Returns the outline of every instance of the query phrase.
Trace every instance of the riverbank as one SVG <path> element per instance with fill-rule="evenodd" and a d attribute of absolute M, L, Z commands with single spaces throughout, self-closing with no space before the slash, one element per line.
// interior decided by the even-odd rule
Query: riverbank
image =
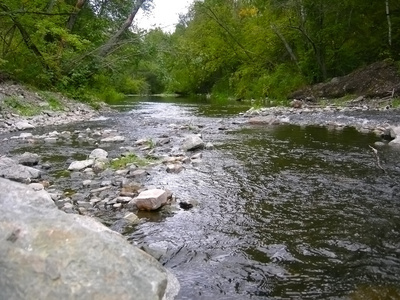
<path fill-rule="evenodd" d="M 96 102 L 94 106 L 71 99 L 64 96 L 59 93 L 44 91 L 35 91 L 19 84 L 11 83 L 0 83 L 0 133 L 12 132 L 22 130 L 32 129 L 38 127 L 59 125 L 98 118 L 102 113 L 111 111 L 108 106 L 100 102 Z"/>

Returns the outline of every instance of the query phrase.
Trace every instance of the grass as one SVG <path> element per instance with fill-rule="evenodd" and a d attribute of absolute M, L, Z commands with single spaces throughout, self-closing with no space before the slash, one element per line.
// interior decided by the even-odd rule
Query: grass
<path fill-rule="evenodd" d="M 9 96 L 11 97 L 6 97 L 4 100 L 4 104 L 17 114 L 24 116 L 31 116 L 39 114 L 41 111 L 40 107 L 35 106 L 31 104 L 25 103 L 22 102 L 18 97 L 14 96 Z"/>
<path fill-rule="evenodd" d="M 62 110 L 63 106 L 60 102 L 54 95 L 55 94 L 48 92 L 43 91 L 39 92 L 40 97 L 44 99 L 49 105 L 49 107 L 53 110 L 57 111 Z"/>
<path fill-rule="evenodd" d="M 393 98 L 392 102 L 392 106 L 393 108 L 397 108 L 400 107 L 400 97 L 395 97 L 397 98 Z"/>
<path fill-rule="evenodd" d="M 110 162 L 110 167 L 115 170 L 122 169 L 131 164 L 138 165 L 136 166 L 142 167 L 146 166 L 154 162 L 154 160 L 155 159 L 138 157 L 138 156 L 134 154 L 130 154 L 130 155 L 119 158 L 114 160 Z"/>

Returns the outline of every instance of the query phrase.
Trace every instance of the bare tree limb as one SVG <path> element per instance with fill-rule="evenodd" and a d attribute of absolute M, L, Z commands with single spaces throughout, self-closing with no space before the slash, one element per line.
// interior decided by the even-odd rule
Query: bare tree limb
<path fill-rule="evenodd" d="M 376 159 L 376 163 L 379 169 L 381 169 L 386 175 L 387 173 L 387 172 L 382 166 L 380 162 L 380 159 L 378 155 L 378 150 L 373 147 L 369 145 L 369 146 L 373 152 Z"/>
<path fill-rule="evenodd" d="M 109 39 L 100 49 L 98 53 L 98 55 L 103 56 L 107 56 L 112 50 L 115 46 L 122 35 L 131 25 L 137 13 L 146 0 L 137 0 L 133 5 L 132 9 L 130 14 L 117 32 L 112 36 Z"/>

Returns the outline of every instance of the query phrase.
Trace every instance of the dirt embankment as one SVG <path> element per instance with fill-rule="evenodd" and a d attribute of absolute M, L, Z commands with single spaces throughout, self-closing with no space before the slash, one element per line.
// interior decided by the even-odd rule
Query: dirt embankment
<path fill-rule="evenodd" d="M 369 99 L 380 99 L 388 97 L 392 98 L 400 96 L 400 73 L 399 64 L 391 61 L 381 61 L 359 69 L 343 77 L 336 77 L 325 83 L 321 83 L 303 88 L 291 94 L 289 98 L 294 99 L 316 101 L 322 98 L 329 99 L 341 98 L 347 95 L 353 95 L 356 97 L 362 96 Z"/>
<path fill-rule="evenodd" d="M 95 109 L 89 105 L 65 97 L 59 93 L 40 91 L 36 91 L 21 85 L 9 82 L 2 82 L 0 77 L 0 133 L 5 132 L 20 130 L 41 126 L 56 125 L 91 119 L 100 116 L 100 112 L 108 111 L 107 107 L 99 103 L 97 109 Z"/>

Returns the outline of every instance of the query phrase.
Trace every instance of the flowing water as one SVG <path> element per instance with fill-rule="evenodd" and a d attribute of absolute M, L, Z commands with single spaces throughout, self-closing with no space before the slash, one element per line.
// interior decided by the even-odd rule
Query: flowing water
<path fill-rule="evenodd" d="M 377 167 L 375 157 L 369 146 L 379 139 L 374 134 L 362 134 L 349 127 L 339 131 L 330 131 L 323 127 L 286 125 L 270 127 L 244 125 L 243 119 L 235 117 L 238 112 L 247 109 L 246 105 L 227 106 L 223 107 L 200 103 L 148 99 L 126 101 L 121 107 L 122 114 L 113 116 L 105 125 L 115 127 L 132 139 L 161 136 L 173 124 L 188 124 L 201 127 L 204 141 L 214 143 L 215 149 L 203 151 L 202 163 L 194 168 L 188 168 L 179 174 L 153 173 L 148 184 L 170 189 L 179 200 L 196 200 L 200 204 L 189 210 L 174 209 L 168 214 L 147 213 L 140 216 L 147 219 L 125 235 L 136 246 L 160 249 L 159 261 L 173 272 L 180 281 L 181 288 L 178 299 L 400 299 L 400 149 L 385 147 L 378 149 L 384 171 Z M 90 126 L 106 126 L 100 122 Z M 81 124 L 82 129 L 89 124 Z"/>

